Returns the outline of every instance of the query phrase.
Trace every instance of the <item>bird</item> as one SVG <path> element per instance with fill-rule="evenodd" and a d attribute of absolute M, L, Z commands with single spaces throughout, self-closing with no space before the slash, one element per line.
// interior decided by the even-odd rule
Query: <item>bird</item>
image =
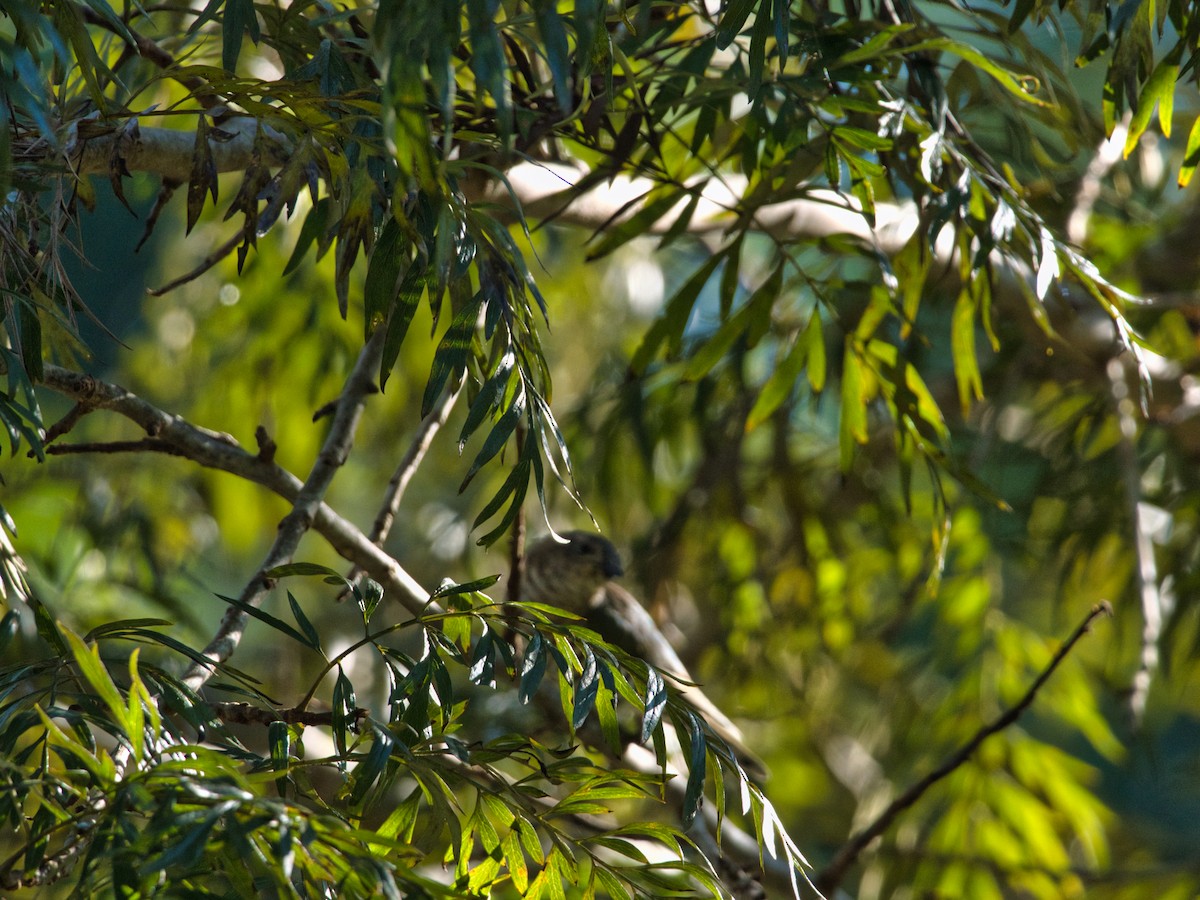
<path fill-rule="evenodd" d="M 749 775 L 757 779 L 765 777 L 766 767 L 749 748 L 742 732 L 701 690 L 648 611 L 634 595 L 613 580 L 625 574 L 616 546 L 600 534 L 583 531 L 567 531 L 560 535 L 545 535 L 527 548 L 521 594 L 524 600 L 557 606 L 582 616 L 589 627 L 609 643 L 644 661 L 661 673 L 678 682 L 679 692 L 705 720 L 713 733 L 727 744 Z"/>

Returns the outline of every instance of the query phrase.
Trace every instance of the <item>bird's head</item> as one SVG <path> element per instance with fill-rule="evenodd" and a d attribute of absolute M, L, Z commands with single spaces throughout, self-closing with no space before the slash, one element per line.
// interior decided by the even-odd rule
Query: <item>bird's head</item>
<path fill-rule="evenodd" d="M 558 605 L 568 609 L 584 610 L 591 599 L 606 582 L 623 574 L 619 553 L 611 542 L 598 534 L 581 531 L 570 531 L 561 535 L 561 540 L 549 534 L 531 545 L 526 554 L 523 596 L 530 600 Z"/>

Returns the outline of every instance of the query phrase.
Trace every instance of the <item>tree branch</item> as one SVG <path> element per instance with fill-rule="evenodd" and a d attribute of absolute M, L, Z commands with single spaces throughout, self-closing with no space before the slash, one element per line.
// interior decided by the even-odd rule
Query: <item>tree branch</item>
<path fill-rule="evenodd" d="M 928 789 L 964 764 L 987 738 L 1012 725 L 1033 702 L 1037 694 L 1075 645 L 1089 630 L 1095 619 L 1101 615 L 1112 615 L 1112 608 L 1106 600 L 1094 606 L 1056 653 L 1016 705 L 976 732 L 971 739 L 937 768 L 909 788 L 892 802 L 869 826 L 843 845 L 834 858 L 814 879 L 814 883 L 823 894 L 830 894 L 837 888 L 847 871 L 866 847 L 889 828 L 901 812 L 912 806 Z"/>
<path fill-rule="evenodd" d="M 91 376 L 46 364 L 43 383 L 52 390 L 74 399 L 89 409 L 106 409 L 130 419 L 159 441 L 178 448 L 180 455 L 208 468 L 218 469 L 261 485 L 291 502 L 297 501 L 302 485 L 298 478 L 271 460 L 247 452 L 229 435 L 202 428 L 166 412 L 123 388 L 97 380 Z M 358 565 L 415 615 L 429 611 L 429 593 L 391 557 L 372 544 L 360 531 L 322 502 L 316 508 L 312 525 L 343 558 Z"/>
<path fill-rule="evenodd" d="M 354 435 L 363 412 L 367 397 L 378 390 L 372 380 L 383 352 L 385 331 L 378 328 L 361 350 L 338 400 L 329 431 L 307 479 L 298 492 L 292 509 L 279 524 L 276 538 L 258 570 L 241 592 L 239 606 L 232 606 L 227 610 L 217 631 L 203 652 L 204 657 L 215 662 L 223 662 L 231 657 L 239 644 L 249 618 L 242 606 L 259 606 L 276 582 L 265 574 L 273 568 L 290 563 L 302 537 L 312 526 L 323 497 L 336 473 L 345 462 L 353 445 Z M 192 690 L 197 692 L 214 670 L 210 667 L 194 662 L 182 680 Z"/>

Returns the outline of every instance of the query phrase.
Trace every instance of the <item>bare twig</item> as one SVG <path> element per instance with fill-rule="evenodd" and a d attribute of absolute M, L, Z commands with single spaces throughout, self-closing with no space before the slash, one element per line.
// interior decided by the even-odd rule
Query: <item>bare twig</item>
<path fill-rule="evenodd" d="M 170 455 L 187 456 L 181 449 L 155 438 L 146 438 L 141 440 L 102 442 L 84 442 L 72 444 L 59 444 L 46 447 L 46 452 L 50 455 L 66 455 L 88 453 L 117 453 L 146 451 L 164 453 Z"/>
<path fill-rule="evenodd" d="M 377 547 L 382 548 L 392 527 L 402 499 L 407 487 L 423 460 L 435 436 L 447 420 L 461 392 L 465 380 L 460 382 L 456 389 L 442 395 L 434 409 L 420 422 L 409 446 L 389 481 L 383 503 L 370 531 L 369 540 Z M 363 573 L 362 567 L 356 564 L 347 575 L 347 580 L 352 584 L 357 583 Z M 348 589 L 339 594 L 338 601 L 344 600 L 349 593 Z"/>
<path fill-rule="evenodd" d="M 47 387 L 82 403 L 90 408 L 111 410 L 138 424 L 151 436 L 177 447 L 183 456 L 206 467 L 222 470 L 263 486 L 289 501 L 296 501 L 302 486 L 297 477 L 272 461 L 247 452 L 229 435 L 202 428 L 166 412 L 123 388 L 48 363 L 44 370 L 44 383 Z M 391 557 L 372 544 L 360 530 L 322 503 L 316 508 L 313 526 L 343 558 L 359 565 L 413 614 L 432 610 L 428 603 L 429 593 Z"/>
<path fill-rule="evenodd" d="M 92 407 L 82 402 L 74 405 L 62 418 L 47 429 L 44 439 L 44 444 L 48 444 L 63 435 L 69 433 L 82 418 L 92 411 Z"/>
<path fill-rule="evenodd" d="M 244 233 L 240 230 L 231 237 L 207 255 L 201 263 L 190 271 L 175 278 L 158 288 L 147 288 L 147 294 L 154 297 L 160 297 L 181 286 L 195 280 L 210 270 L 233 252 L 244 238 Z"/>
<path fill-rule="evenodd" d="M 390 479 L 381 508 L 373 524 L 369 537 L 374 544 L 381 547 L 389 534 L 401 501 L 409 483 L 421 464 L 435 436 L 447 420 L 462 391 L 465 378 L 454 390 L 443 394 L 436 405 L 420 423 L 408 448 Z"/>
<path fill-rule="evenodd" d="M 1021 715 L 1033 702 L 1037 694 L 1075 645 L 1089 630 L 1095 619 L 1102 615 L 1111 615 L 1112 609 L 1106 600 L 1092 608 L 1068 639 L 1061 646 L 1018 703 L 990 723 L 979 729 L 970 740 L 934 770 L 914 784 L 892 802 L 869 826 L 843 845 L 830 863 L 814 878 L 814 884 L 827 895 L 837 888 L 849 868 L 868 845 L 887 830 L 902 812 L 913 805 L 929 788 L 964 764 L 986 739 L 1015 723 Z"/>
<path fill-rule="evenodd" d="M 204 657 L 215 662 L 226 661 L 237 648 L 249 618 L 243 607 L 259 605 L 274 586 L 274 581 L 265 574 L 270 570 L 290 562 L 302 537 L 312 526 L 323 497 L 336 473 L 348 457 L 367 397 L 377 390 L 372 379 L 382 354 L 385 332 L 379 328 L 366 343 L 347 379 L 325 441 L 307 479 L 297 494 L 292 509 L 280 523 L 275 540 L 258 570 L 242 591 L 239 605 L 228 608 L 216 633 L 202 653 Z M 201 663 L 194 663 L 182 680 L 192 690 L 199 690 L 213 670 Z"/>

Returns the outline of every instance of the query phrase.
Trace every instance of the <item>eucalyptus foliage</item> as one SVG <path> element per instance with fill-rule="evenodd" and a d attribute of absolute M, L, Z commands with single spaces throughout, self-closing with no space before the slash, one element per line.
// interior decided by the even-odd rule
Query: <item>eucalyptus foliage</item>
<path fill-rule="evenodd" d="M 4 669 L 0 679 L 0 884 L 90 894 L 229 896 L 743 896 L 750 870 L 774 893 L 836 891 L 854 871 L 863 895 L 1185 896 L 1200 883 L 1194 859 L 1137 830 L 1143 809 L 1111 784 L 1139 760 L 1134 725 L 1187 730 L 1196 710 L 1170 686 L 1192 679 L 1200 626 L 1183 596 L 1194 583 L 1197 496 L 1191 440 L 1194 282 L 1154 288 L 1184 301 L 1152 304 L 1137 260 L 1168 240 L 1165 180 L 1120 168 L 1159 159 L 1178 119 L 1191 118 L 1166 155 L 1180 190 L 1200 163 L 1200 18 L 1185 0 L 998 4 L 491 0 L 349 3 L 220 0 L 159 6 L 98 0 L 0 1 L 0 255 L 6 383 L 0 406 L 14 467 L 26 450 L 49 474 L 21 474 L 9 506 L 48 526 L 25 548 L 3 508 Z M 400 460 L 395 433 L 439 427 L 462 388 L 456 459 L 441 453 L 424 506 L 489 546 L 521 533 L 531 484 L 547 523 L 578 512 L 628 531 L 648 598 L 664 604 L 690 584 L 702 615 L 679 614 L 711 689 L 757 722 L 773 778 L 760 786 L 665 678 L 551 607 L 504 602 L 492 576 L 423 589 L 407 570 L 435 580 L 458 574 L 437 546 L 447 532 L 392 509 L 369 536 L 321 501 L 336 469 L 372 502 L 391 466 L 401 493 L 429 443 Z M 90 308 L 80 224 L 108 195 L 145 215 L 142 245 L 173 240 L 163 283 L 116 371 L 150 401 L 79 373 L 112 312 Z M 1034 720 L 989 738 L 895 824 L 880 811 L 1025 694 L 1039 684 Z M 1101 597 L 1117 606 L 1102 647 L 1041 683 L 1058 639 Z M 652 247 L 665 290 L 645 320 L 610 295 L 615 273 Z M 210 568 L 276 540 L 240 597 Z M 345 577 L 325 563 L 292 562 L 309 527 L 360 569 Z M 140 454 L 137 467 L 70 468 L 66 453 Z M 232 438 L 255 427 L 269 393 L 279 420 L 250 453 Z M 847 837 L 875 821 L 885 841 L 839 859 Z M 240 477 L 237 487 L 180 471 L 175 456 Z M 134 597 L 155 616 L 90 622 Z M 76 512 L 53 519 L 46 509 L 79 483 Z M 286 506 L 247 502 L 248 481 L 283 496 Z M 102 413 L 137 423 L 139 439 L 94 422 Z M 247 621 L 262 655 L 233 654 Z M 559 245 L 583 231 L 586 263 Z M 92 442 L 63 446 L 84 416 Z M 371 435 L 350 453 L 362 408 Z M 377 548 L 394 518 L 403 543 Z"/>

